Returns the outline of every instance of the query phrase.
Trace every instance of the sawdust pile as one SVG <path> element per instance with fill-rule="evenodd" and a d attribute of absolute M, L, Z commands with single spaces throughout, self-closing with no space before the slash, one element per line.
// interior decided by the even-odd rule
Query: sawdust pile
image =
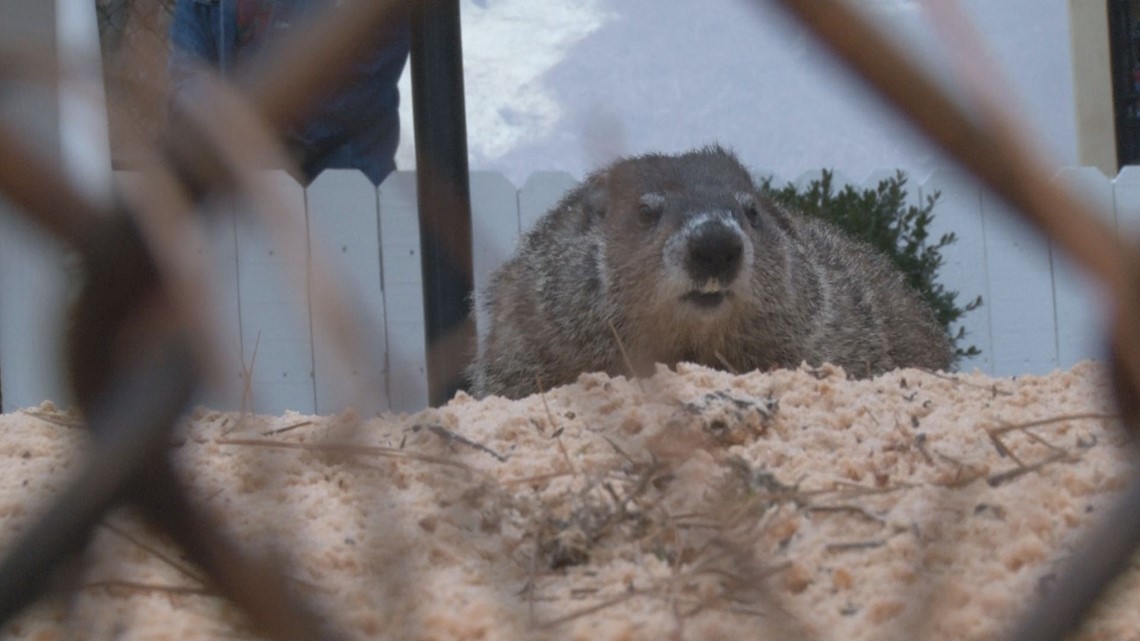
<path fill-rule="evenodd" d="M 640 383 L 587 374 L 578 383 L 521 401 L 457 399 L 443 409 L 358 423 L 355 417 L 249 416 L 200 410 L 181 428 L 172 447 L 192 494 L 245 546 L 287 557 L 280 564 L 295 589 L 321 606 L 335 622 L 360 639 L 624 640 L 781 638 L 838 639 L 996 639 L 1035 595 L 1049 589 L 1066 556 L 1129 480 L 1127 438 L 1113 418 L 1102 366 L 1083 362 L 1070 371 L 1015 380 L 903 370 L 868 381 L 847 381 L 840 370 L 824 368 L 736 376 L 690 365 Z M 249 625 L 129 510 L 118 510 L 101 525 L 86 556 L 76 598 L 47 598 L 2 632 L 7 639 L 183 639 L 247 637 Z M 0 416 L 0 549 L 11 545 L 78 466 L 86 434 L 48 404 L 36 410 Z M 1130 573 L 1081 636 L 1085 639 L 1140 639 L 1140 573 Z"/>

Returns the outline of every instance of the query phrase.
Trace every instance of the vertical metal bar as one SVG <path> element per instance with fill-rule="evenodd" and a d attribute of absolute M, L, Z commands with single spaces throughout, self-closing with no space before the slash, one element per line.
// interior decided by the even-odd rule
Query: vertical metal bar
<path fill-rule="evenodd" d="M 411 18 L 411 65 L 423 279 L 429 401 L 433 406 L 446 402 L 458 387 L 473 345 L 474 329 L 468 318 L 468 304 L 473 288 L 471 214 L 467 154 L 461 37 L 458 0 L 437 0 L 415 4 Z"/>
<path fill-rule="evenodd" d="M 1140 158 L 1137 147 L 1137 101 L 1140 97 L 1137 93 L 1135 75 L 1137 62 L 1136 45 L 1133 38 L 1132 0 L 1109 0 L 1108 7 L 1111 68 L 1113 89 L 1117 148 L 1117 167 L 1136 163 Z"/>

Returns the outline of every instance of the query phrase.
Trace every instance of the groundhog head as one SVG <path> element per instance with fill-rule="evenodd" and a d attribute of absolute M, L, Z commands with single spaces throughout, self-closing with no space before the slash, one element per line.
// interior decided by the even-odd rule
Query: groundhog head
<path fill-rule="evenodd" d="M 763 252 L 766 238 L 780 222 L 778 213 L 760 196 L 750 175 L 733 154 L 719 147 L 711 147 L 677 156 L 649 155 L 623 160 L 590 177 L 582 203 L 606 237 L 603 265 L 609 295 L 621 298 L 620 308 L 638 310 L 683 332 L 685 327 L 719 323 L 717 319 L 752 305 L 752 280 L 758 252 Z"/>

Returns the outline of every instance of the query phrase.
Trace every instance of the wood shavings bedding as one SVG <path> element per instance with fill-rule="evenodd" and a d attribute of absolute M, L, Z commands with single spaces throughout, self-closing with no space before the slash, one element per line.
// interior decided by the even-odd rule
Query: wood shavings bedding
<path fill-rule="evenodd" d="M 361 421 L 352 416 L 252 416 L 199 410 L 181 426 L 171 447 L 192 494 L 238 541 L 261 552 L 285 555 L 280 564 L 290 583 L 357 639 L 586 639 L 590 640 L 787 638 L 836 639 L 997 639 L 1035 595 L 1050 588 L 1066 556 L 1129 480 L 1135 457 L 1113 413 L 1102 366 L 1084 362 L 1068 371 L 1013 380 L 901 370 L 870 380 L 850 381 L 831 367 L 736 376 L 686 364 L 641 382 L 585 374 L 577 383 L 520 401 L 460 397 L 442 409 Z M 248 638 L 248 626 L 165 541 L 128 510 L 117 510 L 96 531 L 74 598 L 49 597 L 1 631 L 3 639 L 165 639 Z M 8 547 L 66 481 L 82 455 L 85 435 L 49 404 L 35 410 L 0 416 L 0 552 Z M 1131 570 L 1081 635 L 1082 639 L 1140 639 L 1140 575 Z"/>

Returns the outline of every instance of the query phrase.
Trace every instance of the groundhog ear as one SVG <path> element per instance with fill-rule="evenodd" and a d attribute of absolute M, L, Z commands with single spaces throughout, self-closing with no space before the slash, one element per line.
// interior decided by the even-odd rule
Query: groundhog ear
<path fill-rule="evenodd" d="M 606 213 L 609 192 L 608 183 L 604 176 L 595 176 L 589 180 L 585 187 L 581 202 L 583 210 L 591 216 L 604 217 Z"/>
<path fill-rule="evenodd" d="M 795 235 L 795 226 L 793 222 L 794 214 L 782 205 L 770 197 L 764 196 L 757 199 L 763 211 L 768 216 L 774 221 L 777 227 L 790 234 Z"/>

